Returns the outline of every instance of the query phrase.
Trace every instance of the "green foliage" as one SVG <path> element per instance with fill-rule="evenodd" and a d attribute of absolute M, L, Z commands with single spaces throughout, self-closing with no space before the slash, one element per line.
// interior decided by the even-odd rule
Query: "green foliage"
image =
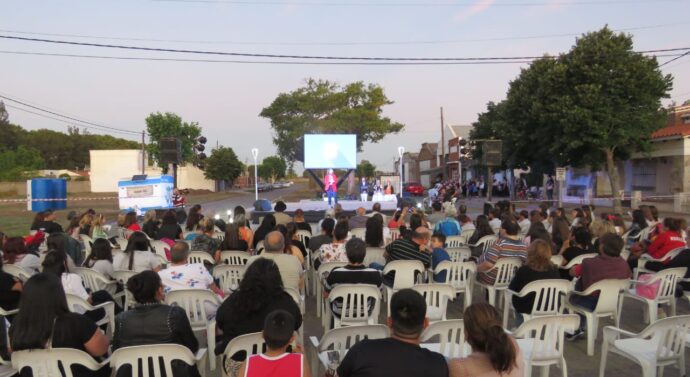
<path fill-rule="evenodd" d="M 16 150 L 0 150 L 0 181 L 18 181 L 30 178 L 35 175 L 32 171 L 44 168 L 44 163 L 38 151 L 32 148 L 23 146 L 19 146 Z"/>
<path fill-rule="evenodd" d="M 204 174 L 207 179 L 218 180 L 230 182 L 237 178 L 241 173 L 243 169 L 243 164 L 238 159 L 232 148 L 226 147 L 220 147 L 213 150 L 210 155 L 205 161 L 205 167 Z"/>
<path fill-rule="evenodd" d="M 60 174 L 58 178 L 63 179 L 67 181 L 71 181 L 71 176 L 69 174 L 65 173 L 61 174 Z"/>
<path fill-rule="evenodd" d="M 358 165 L 356 171 L 357 176 L 361 178 L 361 177 L 370 178 L 375 176 L 376 170 L 376 166 L 371 163 L 367 160 L 362 160 Z"/>
<path fill-rule="evenodd" d="M 258 167 L 258 175 L 265 180 L 270 180 L 274 181 L 277 179 L 281 179 L 285 177 L 287 166 L 284 160 L 277 156 L 270 156 L 263 159 L 262 163 Z"/>
<path fill-rule="evenodd" d="M 382 107 L 393 103 L 386 96 L 382 87 L 374 84 L 366 85 L 362 82 L 354 82 L 343 87 L 331 81 L 308 79 L 305 87 L 299 88 L 289 93 L 282 93 L 267 107 L 261 111 L 260 116 L 270 119 L 274 133 L 273 142 L 277 146 L 279 155 L 290 165 L 294 164 L 301 136 L 311 133 L 329 134 L 334 133 L 357 134 L 357 144 L 360 151 L 364 142 L 377 142 L 390 133 L 398 133 L 405 127 L 402 123 L 392 122 L 390 118 L 382 116 Z"/>
<path fill-rule="evenodd" d="M 197 122 L 183 122 L 181 117 L 173 113 L 166 112 L 164 115 L 158 112 L 149 115 L 145 121 L 147 125 L 147 132 L 150 138 L 150 143 L 147 147 L 148 152 L 153 160 L 157 162 L 160 166 L 164 166 L 159 162 L 160 152 L 159 142 L 161 138 L 168 137 L 178 137 L 181 141 L 181 146 L 183 162 L 193 162 L 194 156 L 193 148 L 195 141 L 201 134 L 201 128 Z"/>

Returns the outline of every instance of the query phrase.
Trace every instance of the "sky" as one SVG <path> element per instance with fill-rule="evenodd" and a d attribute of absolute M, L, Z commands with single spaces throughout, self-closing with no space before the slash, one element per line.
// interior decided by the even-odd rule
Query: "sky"
<path fill-rule="evenodd" d="M 690 0 L 255 0 L 238 1 L 232 0 L 70 0 L 52 1 L 4 0 L 0 6 L 0 35 L 159 48 L 269 54 L 386 57 L 483 57 L 538 56 L 568 51 L 580 34 L 608 25 L 613 29 L 632 33 L 636 51 L 690 47 Z M 302 87 L 307 78 L 324 79 L 344 84 L 356 81 L 380 84 L 393 104 L 383 108 L 384 115 L 405 125 L 404 132 L 388 136 L 378 144 L 366 144 L 358 157 L 373 162 L 379 169 L 392 171 L 399 145 L 412 152 L 418 152 L 422 142 L 440 141 L 440 107 L 448 124 L 471 124 L 486 107 L 486 102 L 503 100 L 510 82 L 528 64 L 460 65 L 297 65 L 242 63 L 211 63 L 101 59 L 15 54 L 21 52 L 103 56 L 243 60 L 272 60 L 268 58 L 243 58 L 101 48 L 0 39 L 0 94 L 96 124 L 140 132 L 145 128 L 144 118 L 152 112 L 175 112 L 187 121 L 198 121 L 211 145 L 231 146 L 243 162 L 251 162 L 251 148 L 259 148 L 259 159 L 275 154 L 270 123 L 257 115 L 278 95 Z M 667 64 L 662 70 L 675 76 L 672 100 L 681 103 L 690 98 L 690 55 Z M 66 131 L 67 124 L 9 107 L 10 120 L 28 129 L 45 128 Z M 140 141 L 140 135 L 112 134 Z M 672 58 L 659 57 L 661 63 Z M 109 133 L 94 129 L 91 133 Z"/>

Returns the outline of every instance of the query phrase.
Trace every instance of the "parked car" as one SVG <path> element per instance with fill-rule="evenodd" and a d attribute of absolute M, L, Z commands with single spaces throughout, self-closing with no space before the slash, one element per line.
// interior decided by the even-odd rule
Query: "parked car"
<path fill-rule="evenodd" d="M 271 184 L 263 182 L 260 182 L 259 184 L 258 182 L 257 189 L 260 193 L 261 192 L 269 191 L 273 189 L 273 187 Z"/>
<path fill-rule="evenodd" d="M 408 182 L 403 185 L 403 191 L 411 194 L 412 195 L 419 196 L 423 196 L 424 192 L 424 188 L 420 183 L 414 182 Z"/>
<path fill-rule="evenodd" d="M 288 183 L 284 181 L 277 181 L 273 183 L 273 187 L 276 188 L 284 188 L 289 187 Z"/>

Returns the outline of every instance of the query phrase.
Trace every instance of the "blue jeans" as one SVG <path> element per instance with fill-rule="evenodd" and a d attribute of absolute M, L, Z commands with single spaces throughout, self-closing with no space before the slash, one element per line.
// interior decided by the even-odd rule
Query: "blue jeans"
<path fill-rule="evenodd" d="M 596 306 L 598 302 L 598 296 L 572 296 L 570 302 L 577 306 L 582 307 L 589 310 L 593 310 Z M 584 331 L 586 328 L 586 321 L 583 315 L 579 314 L 580 318 L 580 325 L 579 329 Z"/>
<path fill-rule="evenodd" d="M 328 200 L 328 204 L 331 205 L 332 203 L 332 198 L 337 205 L 337 192 L 333 190 L 328 190 L 327 193 Z"/>

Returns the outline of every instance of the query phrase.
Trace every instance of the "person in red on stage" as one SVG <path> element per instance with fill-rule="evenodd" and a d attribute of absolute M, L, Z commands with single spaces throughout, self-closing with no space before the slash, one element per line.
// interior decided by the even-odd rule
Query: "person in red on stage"
<path fill-rule="evenodd" d="M 178 188 L 174 188 L 172 197 L 173 207 L 177 208 L 186 206 L 187 201 L 186 196 L 183 195 Z"/>
<path fill-rule="evenodd" d="M 327 194 L 329 207 L 332 205 L 332 199 L 337 205 L 337 184 L 338 180 L 336 175 L 334 174 L 333 169 L 328 169 L 327 173 L 324 180 L 324 189 Z"/>

